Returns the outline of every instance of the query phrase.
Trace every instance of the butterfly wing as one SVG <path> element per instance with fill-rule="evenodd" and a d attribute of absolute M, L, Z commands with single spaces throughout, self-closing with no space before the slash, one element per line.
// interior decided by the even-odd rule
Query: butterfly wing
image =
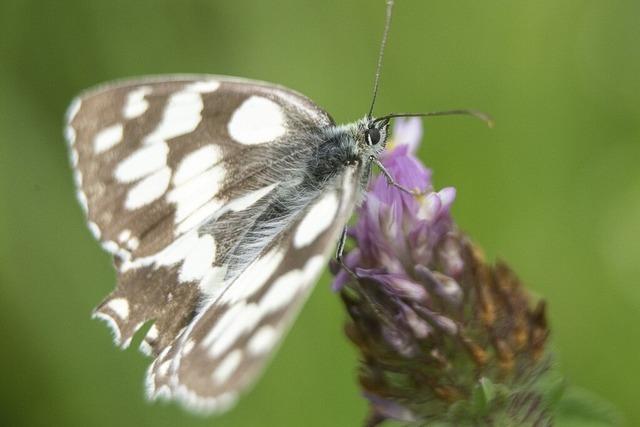
<path fill-rule="evenodd" d="M 333 120 L 310 100 L 288 89 L 265 83 L 218 76 L 167 76 L 116 83 L 89 91 L 74 101 L 68 111 L 66 131 L 79 201 L 87 216 L 90 229 L 106 250 L 113 254 L 118 276 L 118 286 L 93 313 L 111 326 L 116 344 L 127 347 L 136 331 L 147 321 L 155 321 L 141 344 L 141 350 L 154 355 L 161 353 L 194 318 L 205 300 L 212 299 L 221 291 L 226 263 L 236 235 L 266 207 L 273 192 L 283 177 L 269 172 L 277 168 L 278 159 L 273 157 L 272 147 L 295 143 L 290 134 L 301 127 L 314 129 L 332 125 Z M 217 228 L 217 236 L 201 231 L 203 224 L 224 217 L 233 220 L 234 227 Z M 272 159 L 274 164 L 266 165 L 265 159 Z"/>
<path fill-rule="evenodd" d="M 174 343 L 168 346 L 152 364 L 147 374 L 147 391 L 150 398 L 176 399 L 189 409 L 207 413 L 224 411 L 234 403 L 239 393 L 252 384 L 259 374 L 299 311 L 321 273 L 342 229 L 352 212 L 357 188 L 353 170 L 348 170 L 335 187 L 324 192 L 296 217 L 224 291 L 219 297 L 204 307 Z"/>

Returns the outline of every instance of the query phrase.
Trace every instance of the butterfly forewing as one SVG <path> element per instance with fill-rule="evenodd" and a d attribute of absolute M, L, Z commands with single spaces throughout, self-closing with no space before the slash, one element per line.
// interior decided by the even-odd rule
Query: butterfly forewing
<path fill-rule="evenodd" d="M 247 176 L 268 165 L 250 159 L 263 158 L 272 143 L 286 141 L 291 125 L 326 126 L 332 123 L 328 115 L 303 96 L 284 88 L 256 82 L 220 77 L 192 76 L 163 80 L 145 79 L 113 85 L 90 91 L 73 103 L 68 115 L 69 125 L 67 132 L 79 190 L 78 197 L 88 214 L 92 230 L 105 242 L 114 242 L 106 247 L 117 254 L 116 246 L 136 257 L 153 254 L 175 239 L 176 235 L 197 225 L 206 211 L 198 212 L 199 208 L 215 196 L 227 198 L 248 192 Z"/>
<path fill-rule="evenodd" d="M 250 238 L 256 223 L 264 217 L 272 199 L 286 177 L 282 173 L 290 160 L 285 153 L 297 153 L 304 149 L 299 130 L 311 131 L 334 124 L 331 118 L 308 99 L 288 89 L 265 83 L 215 76 L 177 76 L 124 82 L 89 91 L 76 100 L 69 109 L 67 134 L 80 202 L 87 215 L 90 229 L 114 257 L 118 275 L 118 286 L 95 311 L 95 315 L 107 321 L 114 331 L 116 344 L 126 347 L 137 330 L 148 320 L 155 321 L 141 345 L 144 350 L 155 355 L 175 349 L 180 331 L 195 333 L 193 318 L 204 323 L 204 314 L 217 310 L 220 294 L 242 269 L 262 253 L 260 248 L 274 238 L 286 253 L 285 238 L 276 231 L 260 241 Z M 301 220 L 299 216 L 290 215 L 289 221 Z M 281 222 L 277 227 L 286 228 L 288 224 Z M 239 243 L 248 243 L 248 251 Z"/>

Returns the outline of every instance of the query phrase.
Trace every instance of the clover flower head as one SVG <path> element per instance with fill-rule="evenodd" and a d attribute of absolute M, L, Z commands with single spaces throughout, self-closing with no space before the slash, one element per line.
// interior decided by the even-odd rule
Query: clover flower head
<path fill-rule="evenodd" d="M 400 185 L 423 194 L 414 196 L 389 185 L 382 175 L 372 180 L 366 199 L 359 209 L 357 223 L 349 231 L 351 245 L 343 261 L 356 276 L 334 264 L 334 289 L 340 293 L 350 319 L 345 328 L 348 337 L 358 348 L 361 360 L 359 378 L 363 394 L 370 404 L 369 427 L 391 419 L 422 425 L 426 422 L 437 421 L 454 425 L 492 425 L 506 419 L 514 425 L 545 425 L 551 422 L 541 394 L 536 391 L 535 384 L 550 368 L 545 346 L 548 333 L 543 302 L 532 308 L 529 297 L 514 273 L 502 261 L 492 266 L 486 262 L 480 250 L 456 226 L 451 216 L 451 208 L 456 196 L 455 188 L 433 189 L 430 172 L 415 155 L 422 135 L 421 119 L 397 119 L 389 148 L 380 161 Z"/>

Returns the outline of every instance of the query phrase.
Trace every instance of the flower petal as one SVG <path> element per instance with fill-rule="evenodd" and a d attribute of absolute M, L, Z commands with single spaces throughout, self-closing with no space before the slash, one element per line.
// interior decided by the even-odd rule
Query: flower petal
<path fill-rule="evenodd" d="M 394 123 L 393 132 L 393 136 L 395 145 L 407 145 L 409 148 L 409 152 L 414 153 L 416 152 L 423 135 L 422 119 L 415 117 L 408 118 L 396 118 Z"/>

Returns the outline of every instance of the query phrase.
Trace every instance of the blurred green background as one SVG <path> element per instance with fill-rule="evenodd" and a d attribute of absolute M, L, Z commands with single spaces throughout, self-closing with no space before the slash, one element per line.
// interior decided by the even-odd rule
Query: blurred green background
<path fill-rule="evenodd" d="M 231 412 L 217 419 L 196 418 L 173 405 L 147 403 L 143 396 L 143 374 L 149 361 L 133 349 L 122 352 L 113 347 L 108 329 L 89 318 L 90 311 L 115 285 L 110 259 L 92 239 L 75 199 L 62 131 L 63 113 L 71 98 L 84 88 L 106 80 L 136 75 L 183 72 L 228 74 L 277 82 L 307 94 L 342 123 L 366 114 L 384 12 L 384 1 L 156 0 L 152 1 L 2 0 L 0 4 L 0 329 L 0 425 L 127 426 L 215 425 L 220 426 L 358 426 L 366 408 L 355 385 L 355 354 L 340 332 L 345 317 L 325 275 L 261 383 Z M 376 112 L 474 107 L 493 113 L 498 123 L 492 131 L 472 119 L 446 118 L 429 120 L 421 156 L 434 171 L 437 186 L 452 185 L 459 189 L 454 214 L 460 226 L 485 248 L 489 256 L 506 259 L 535 293 L 548 299 L 556 355 L 570 381 L 616 404 L 631 425 L 640 425 L 638 382 L 640 378 L 640 52 L 640 3 L 636 0 L 443 1 L 398 0 Z"/>

